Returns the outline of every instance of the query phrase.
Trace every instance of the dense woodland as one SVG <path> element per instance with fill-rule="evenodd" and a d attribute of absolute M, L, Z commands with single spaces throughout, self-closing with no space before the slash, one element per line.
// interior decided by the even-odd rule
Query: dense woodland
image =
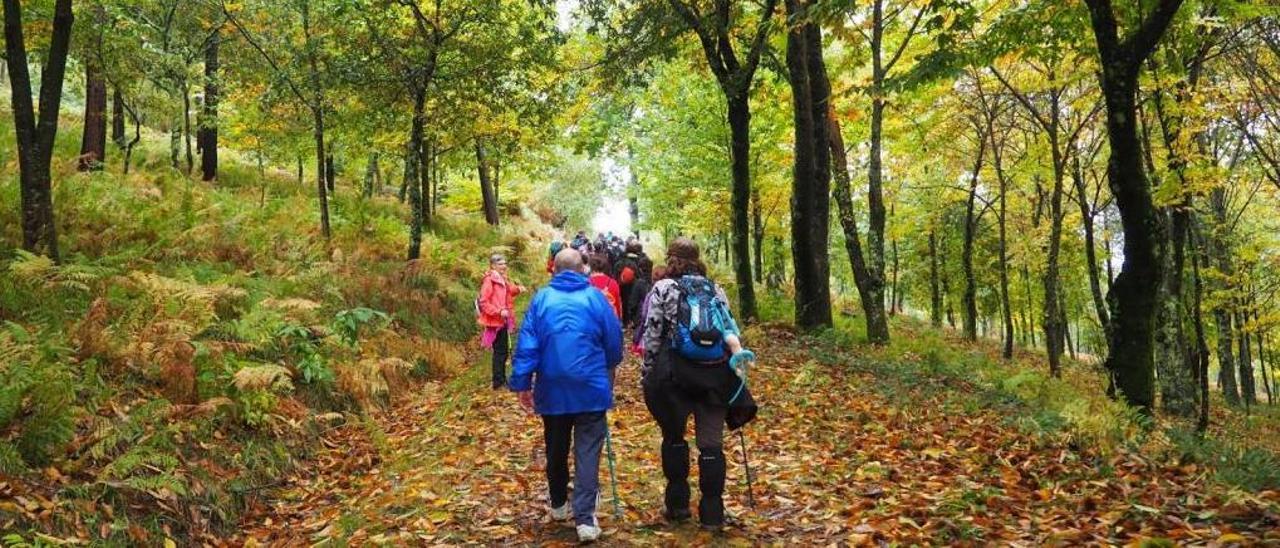
<path fill-rule="evenodd" d="M 465 410 L 513 403 L 467 386 L 479 362 L 470 304 L 490 250 L 510 252 L 518 276 L 539 284 L 546 243 L 591 226 L 601 206 L 624 200 L 652 256 L 678 234 L 695 237 L 761 348 L 764 404 L 780 410 L 769 430 L 793 420 L 856 433 L 866 446 L 938 459 L 951 450 L 907 446 L 915 397 L 942 398 L 948 421 L 976 412 L 974 421 L 933 431 L 995 443 L 973 425 L 1002 415 L 1010 440 L 1036 432 L 1026 464 L 1053 450 L 1072 455 L 1062 478 L 956 495 L 958 518 L 942 518 L 944 502 L 881 497 L 892 482 L 913 493 L 935 489 L 865 465 L 893 460 L 824 445 L 837 471 L 809 483 L 816 493 L 788 492 L 780 461 L 759 499 L 774 512 L 742 510 L 747 541 L 1117 542 L 1163 537 L 1188 542 L 1277 541 L 1280 478 L 1280 374 L 1280 7 L 1250 0 L 978 0 L 4 0 L 0 172 L 0 529 L 13 546 L 79 540 L 156 544 L 161 539 L 349 540 L 441 542 L 547 540 L 506 465 L 496 465 L 502 494 L 440 488 L 467 482 L 449 450 L 470 451 L 478 442 L 439 434 L 474 427 Z M 1056 532 L 1052 518 L 1001 527 L 972 520 L 990 507 L 1013 515 L 1037 506 L 1016 493 L 1101 519 Z M 799 526 L 789 505 L 832 493 L 851 478 L 880 484 L 829 502 L 841 526 Z M 378 500 L 382 484 L 344 479 L 382 466 L 424 482 L 423 501 Z M 620 542 L 659 542 L 634 530 L 650 513 L 640 489 L 610 530 Z M 325 507 L 336 485 L 363 490 L 368 515 Z M 467 495 L 517 498 L 513 512 L 472 516 Z M 838 416 L 810 407 L 809 391 L 824 391 L 857 412 Z M 643 481 L 645 439 L 616 435 L 637 452 L 622 475 Z M 1064 486 L 1095 473 L 1121 491 L 1075 491 Z M 770 431 L 759 441 L 788 456 L 795 433 Z M 1094 507 L 1111 498 L 1142 507 L 1109 513 Z M 1136 500 L 1127 481 L 1160 485 Z"/>

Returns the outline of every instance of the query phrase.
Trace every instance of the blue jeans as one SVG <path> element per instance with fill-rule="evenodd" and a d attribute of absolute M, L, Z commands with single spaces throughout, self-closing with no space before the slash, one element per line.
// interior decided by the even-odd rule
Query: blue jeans
<path fill-rule="evenodd" d="M 604 411 L 562 415 L 543 415 L 547 462 L 546 471 L 551 506 L 556 509 L 568 502 L 568 459 L 571 440 L 574 451 L 575 470 L 572 507 L 576 524 L 596 525 L 595 514 L 599 488 L 599 468 L 601 451 L 605 441 L 607 425 Z"/>

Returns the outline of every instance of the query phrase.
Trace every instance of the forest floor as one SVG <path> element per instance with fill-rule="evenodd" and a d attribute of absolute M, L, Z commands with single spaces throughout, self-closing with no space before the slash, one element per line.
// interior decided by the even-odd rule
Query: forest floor
<path fill-rule="evenodd" d="M 1166 539 L 1182 544 L 1280 543 L 1280 492 L 1249 492 L 1223 487 L 1204 466 L 1131 448 L 1103 450 L 1061 430 L 1028 428 L 1022 418 L 1034 410 L 962 375 L 942 373 L 909 356 L 890 364 L 821 338 L 799 338 L 783 326 L 764 326 L 754 334 L 760 362 L 753 371 L 753 389 L 763 408 L 757 421 L 745 427 L 755 506 L 750 508 L 740 443 L 735 433 L 726 441 L 731 460 L 726 498 L 732 526 L 714 537 L 693 525 L 667 526 L 660 517 L 662 477 L 657 450 L 659 435 L 642 404 L 635 358 L 628 358 L 619 374 L 616 409 L 609 415 L 621 516 L 615 516 L 607 469 L 601 469 L 603 545 L 697 545 L 941 543 L 1110 544 Z M 577 544 L 570 522 L 552 523 L 547 516 L 539 420 L 521 411 L 512 393 L 489 390 L 485 360 L 477 352 L 467 373 L 443 383 L 431 383 L 394 407 L 330 432 L 323 451 L 273 495 L 253 503 L 243 522 L 242 537 L 233 540 L 247 544 Z"/>

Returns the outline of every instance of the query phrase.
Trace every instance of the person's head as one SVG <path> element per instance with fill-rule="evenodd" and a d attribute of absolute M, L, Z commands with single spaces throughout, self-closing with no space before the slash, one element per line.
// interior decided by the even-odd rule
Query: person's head
<path fill-rule="evenodd" d="M 653 282 L 656 282 L 667 278 L 667 267 L 663 265 L 659 265 L 653 267 L 651 278 Z"/>
<path fill-rule="evenodd" d="M 583 258 L 581 253 L 571 248 L 567 248 L 557 253 L 554 260 L 554 267 L 557 274 L 563 272 L 583 272 L 584 268 Z"/>
<path fill-rule="evenodd" d="M 668 247 L 666 256 L 667 274 L 669 278 L 677 279 L 686 275 L 695 275 L 706 276 L 707 272 L 706 266 L 700 259 L 700 250 L 696 243 L 686 237 L 680 237 L 671 242 Z"/>
<path fill-rule="evenodd" d="M 643 247 L 641 243 L 637 240 L 632 240 L 626 244 L 626 252 L 632 254 L 640 255 L 643 251 Z"/>
<path fill-rule="evenodd" d="M 592 272 L 599 273 L 604 273 L 608 271 L 608 264 L 607 257 L 599 253 L 591 255 L 588 261 Z"/>
<path fill-rule="evenodd" d="M 490 255 L 489 262 L 490 269 L 495 270 L 501 273 L 505 273 L 508 268 L 507 261 L 504 255 L 497 253 Z"/>
<path fill-rule="evenodd" d="M 654 267 L 651 259 L 646 256 L 642 256 L 637 262 L 637 267 L 640 272 L 640 276 L 643 278 L 648 278 L 652 277 Z"/>

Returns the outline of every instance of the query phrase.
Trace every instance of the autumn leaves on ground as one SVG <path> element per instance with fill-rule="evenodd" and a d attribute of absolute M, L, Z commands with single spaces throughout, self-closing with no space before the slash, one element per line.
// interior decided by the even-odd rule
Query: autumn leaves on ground
<path fill-rule="evenodd" d="M 1011 391 L 927 357 L 888 350 L 855 350 L 829 338 L 800 338 L 782 325 L 765 325 L 747 333 L 759 346 L 760 361 L 752 379 L 764 407 L 760 419 L 746 428 L 747 455 L 753 479 L 754 508 L 750 504 L 740 441 L 733 435 L 728 500 L 732 527 L 717 537 L 689 525 L 671 526 L 661 521 L 661 473 L 656 452 L 658 435 L 641 402 L 635 359 L 625 361 L 618 383 L 618 406 L 610 415 L 618 494 L 617 515 L 604 469 L 600 513 L 606 544 L 749 545 L 768 543 L 795 545 L 900 543 L 1022 543 L 1067 545 L 1169 540 L 1180 543 L 1280 542 L 1280 495 L 1273 491 L 1249 494 L 1214 484 L 1203 465 L 1178 462 L 1159 439 L 1146 440 L 1143 447 L 1099 447 L 1080 436 L 1029 421 L 1036 412 Z M 448 382 L 430 383 L 398 405 L 328 434 L 324 450 L 274 495 L 257 501 L 244 519 L 242 541 L 249 544 L 298 544 L 325 541 L 404 544 L 575 544 L 573 528 L 547 518 L 539 421 L 521 411 L 510 393 L 487 389 L 484 367 L 477 365 Z M 971 360 L 985 360 L 986 348 L 957 349 Z M 932 340 L 937 336 L 921 329 L 917 336 Z"/>

